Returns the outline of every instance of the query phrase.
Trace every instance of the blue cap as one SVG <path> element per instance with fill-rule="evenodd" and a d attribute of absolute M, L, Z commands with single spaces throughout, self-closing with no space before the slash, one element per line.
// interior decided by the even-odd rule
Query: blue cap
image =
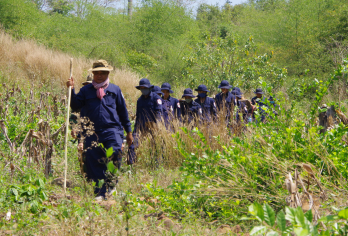
<path fill-rule="evenodd" d="M 134 86 L 138 89 L 142 86 L 148 88 L 153 88 L 154 86 L 155 85 L 151 85 L 149 80 L 146 78 L 144 78 L 139 81 L 139 86 Z"/>
<path fill-rule="evenodd" d="M 154 86 L 152 90 L 153 93 L 154 91 L 154 93 L 163 95 L 163 94 L 160 87 L 158 86 Z"/>
<path fill-rule="evenodd" d="M 195 97 L 195 95 L 193 95 L 193 93 L 192 89 L 188 88 L 184 90 L 184 93 L 182 97 L 188 96 L 189 97 Z"/>
<path fill-rule="evenodd" d="M 210 92 L 205 85 L 199 85 L 197 89 L 194 90 L 196 91 L 201 91 Z"/>
<path fill-rule="evenodd" d="M 223 80 L 218 87 L 218 88 L 223 89 L 231 89 L 233 86 L 230 85 L 228 81 L 224 80 Z"/>
<path fill-rule="evenodd" d="M 239 91 L 235 90 L 231 92 L 233 93 L 232 94 L 239 98 L 242 98 L 242 94 L 244 94 Z"/>
<path fill-rule="evenodd" d="M 162 90 L 167 90 L 170 92 L 168 93 L 173 93 L 173 91 L 171 89 L 171 85 L 168 83 L 166 82 L 162 84 L 161 89 Z"/>
<path fill-rule="evenodd" d="M 258 94 L 264 94 L 264 93 L 261 88 L 257 88 L 255 92 L 253 93 Z"/>
<path fill-rule="evenodd" d="M 231 90 L 234 91 L 242 92 L 241 91 L 239 87 L 235 87 Z"/>

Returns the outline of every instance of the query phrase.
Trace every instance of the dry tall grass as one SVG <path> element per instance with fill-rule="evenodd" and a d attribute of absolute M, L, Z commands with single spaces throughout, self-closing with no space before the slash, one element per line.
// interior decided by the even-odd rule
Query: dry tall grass
<path fill-rule="evenodd" d="M 30 40 L 15 40 L 9 35 L 2 31 L 0 31 L 0 71 L 10 82 L 29 84 L 39 82 L 46 84 L 51 83 L 62 86 L 64 89 L 64 82 L 69 78 L 69 65 L 71 56 L 65 53 L 48 49 Z M 125 69 L 115 69 L 110 76 L 111 82 L 112 82 L 120 86 L 127 98 L 134 102 L 138 96 L 137 91 L 134 87 L 138 83 L 139 79 L 138 75 Z M 88 73 L 88 69 L 91 67 L 94 60 L 81 57 L 74 57 L 73 70 L 73 76 L 76 82 L 76 88 L 78 89 L 82 86 L 81 83 L 85 80 Z"/>

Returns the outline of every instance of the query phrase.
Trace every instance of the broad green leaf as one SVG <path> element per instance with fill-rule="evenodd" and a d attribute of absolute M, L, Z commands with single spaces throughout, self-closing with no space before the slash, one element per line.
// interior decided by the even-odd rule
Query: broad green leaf
<path fill-rule="evenodd" d="M 272 227 L 274 226 L 275 222 L 275 213 L 273 209 L 267 204 L 265 204 L 263 205 L 264 215 L 264 219 L 266 223 Z"/>
<path fill-rule="evenodd" d="M 102 187 L 104 183 L 104 179 L 102 179 L 98 181 L 98 188 L 101 188 Z"/>
<path fill-rule="evenodd" d="M 267 227 L 265 226 L 256 226 L 250 231 L 250 235 L 260 235 L 264 234 L 267 230 Z"/>
<path fill-rule="evenodd" d="M 286 220 L 285 215 L 283 211 L 280 211 L 277 215 L 277 224 L 280 231 L 281 229 L 282 234 L 285 230 L 286 232 Z"/>
<path fill-rule="evenodd" d="M 305 213 L 305 217 L 307 218 L 309 222 L 312 222 L 313 219 L 312 210 L 310 210 Z"/>
<path fill-rule="evenodd" d="M 288 207 L 286 207 L 286 214 L 285 219 L 290 221 L 293 224 L 291 225 L 296 225 L 296 209 Z"/>
<path fill-rule="evenodd" d="M 47 199 L 47 196 L 45 192 L 41 190 L 40 193 L 40 197 L 43 201 Z"/>
<path fill-rule="evenodd" d="M 295 216 L 296 222 L 300 223 L 302 227 L 303 228 L 307 228 L 307 225 L 305 221 L 305 217 L 301 207 L 297 207 L 295 210 Z"/>
<path fill-rule="evenodd" d="M 255 203 L 257 210 L 257 215 L 256 215 L 260 220 L 261 222 L 264 221 L 264 211 L 262 207 L 259 203 Z"/>
<path fill-rule="evenodd" d="M 317 226 L 313 226 L 312 230 L 311 231 L 311 236 L 319 236 L 319 234 Z"/>
<path fill-rule="evenodd" d="M 107 149 L 106 152 L 106 157 L 108 158 L 112 156 L 114 152 L 113 147 L 111 147 Z"/>
<path fill-rule="evenodd" d="M 274 231 L 271 231 L 267 233 L 266 236 L 279 236 L 279 234 L 278 233 Z"/>
<path fill-rule="evenodd" d="M 327 215 L 329 216 L 324 216 L 319 219 L 318 222 L 327 222 L 331 221 L 336 220 L 339 218 L 337 215 Z"/>
<path fill-rule="evenodd" d="M 44 188 L 45 186 L 44 181 L 42 179 L 38 179 L 37 181 L 37 185 L 41 188 Z"/>
<path fill-rule="evenodd" d="M 264 220 L 264 214 L 262 206 L 256 202 L 253 203 L 253 204 L 249 206 L 249 213 L 257 217 L 260 222 L 263 222 Z"/>
<path fill-rule="evenodd" d="M 338 214 L 339 217 L 344 219 L 348 220 L 348 209 L 343 209 L 345 210 L 341 210 Z"/>
<path fill-rule="evenodd" d="M 30 211 L 35 214 L 38 212 L 38 202 L 35 200 L 31 202 L 31 206 Z"/>
<path fill-rule="evenodd" d="M 109 163 L 108 161 L 107 167 L 108 171 L 113 174 L 115 170 L 115 167 L 112 161 L 110 161 Z"/>
<path fill-rule="evenodd" d="M 327 231 L 322 231 L 320 232 L 320 236 L 331 236 L 330 230 L 325 230 Z"/>
<path fill-rule="evenodd" d="M 62 214 L 65 218 L 68 218 L 69 217 L 69 213 L 68 213 L 67 209 L 65 209 Z"/>
<path fill-rule="evenodd" d="M 299 228 L 294 228 L 294 231 L 297 236 L 307 236 L 309 235 L 309 231 L 307 229 Z"/>
<path fill-rule="evenodd" d="M 18 196 L 18 193 L 17 189 L 13 188 L 12 189 L 12 193 L 16 196 Z"/>

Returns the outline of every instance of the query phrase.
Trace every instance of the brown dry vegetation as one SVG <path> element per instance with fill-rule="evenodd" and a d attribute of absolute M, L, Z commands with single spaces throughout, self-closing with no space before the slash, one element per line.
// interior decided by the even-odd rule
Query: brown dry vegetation
<path fill-rule="evenodd" d="M 39 45 L 33 41 L 29 40 L 18 40 L 14 39 L 9 35 L 2 31 L 0 31 L 0 69 L 5 77 L 12 81 L 24 83 L 29 80 L 29 84 L 39 81 L 46 83 L 50 83 L 64 87 L 64 83 L 69 77 L 70 60 L 71 56 L 65 53 L 48 49 L 44 46 Z M 125 69 L 116 68 L 110 75 L 111 82 L 114 83 L 120 87 L 127 98 L 131 100 L 131 102 L 135 102 L 139 94 L 134 86 L 138 84 L 139 78 L 137 74 Z M 73 76 L 76 82 L 76 88 L 80 88 L 82 82 L 86 79 L 88 72 L 94 60 L 81 57 L 77 58 L 73 57 Z"/>

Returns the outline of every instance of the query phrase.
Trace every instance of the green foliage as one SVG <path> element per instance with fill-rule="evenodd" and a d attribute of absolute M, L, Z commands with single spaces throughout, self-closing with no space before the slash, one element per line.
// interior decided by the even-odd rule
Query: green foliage
<path fill-rule="evenodd" d="M 45 210 L 45 207 L 42 205 L 43 201 L 47 200 L 48 198 L 46 190 L 46 179 L 42 178 L 34 179 L 32 174 L 28 174 L 21 177 L 20 181 L 18 183 L 10 184 L 5 184 L 3 179 L 1 179 L 2 185 L 3 186 L 0 191 L 1 196 L 0 197 L 0 209 L 16 209 L 22 206 L 28 211 L 33 214 L 37 214 Z"/>
<path fill-rule="evenodd" d="M 328 80 L 324 82 L 322 81 L 316 81 L 318 88 L 316 91 L 315 100 L 312 104 L 312 107 L 310 112 L 311 118 L 312 123 L 314 123 L 314 118 L 315 118 L 317 114 L 317 110 L 324 96 L 328 94 L 328 89 L 331 87 L 334 82 L 341 78 L 345 78 L 347 76 L 345 75 L 348 71 L 348 61 L 346 58 L 343 65 L 339 65 L 338 69 L 335 72 Z"/>
<path fill-rule="evenodd" d="M 215 91 L 222 80 L 227 80 L 232 84 L 249 90 L 259 85 L 257 79 L 264 78 L 272 88 L 277 89 L 281 87 L 286 76 L 287 70 L 279 68 L 270 62 L 274 52 L 257 55 L 257 48 L 254 43 L 253 38 L 249 37 L 245 43 L 241 43 L 239 38 L 234 35 L 228 35 L 224 38 L 218 37 L 211 38 L 208 36 L 203 40 L 190 49 L 190 54 L 183 56 L 186 66 L 182 72 L 184 81 L 186 81 L 186 86 L 193 87 L 198 84 L 206 84 L 211 90 Z"/>
<path fill-rule="evenodd" d="M 293 233 L 298 236 L 303 235 L 346 235 L 348 228 L 348 209 L 344 209 L 338 212 L 338 214 L 334 215 L 325 216 L 319 219 L 318 222 L 324 222 L 329 225 L 328 229 L 322 230 L 319 233 L 318 227 L 320 226 L 315 222 L 313 222 L 312 210 L 308 211 L 304 214 L 301 207 L 295 208 L 286 207 L 285 210 L 286 214 L 284 214 L 283 210 L 279 211 L 277 215 L 277 225 L 274 224 L 274 220 L 275 213 L 273 209 L 266 203 L 262 207 L 259 203 L 254 203 L 249 206 L 249 214 L 253 215 L 258 220 L 261 225 L 259 226 L 254 226 L 250 232 L 250 235 L 292 235 Z M 271 217 L 273 220 L 271 223 L 269 220 Z M 287 224 L 288 221 L 291 224 Z"/>
<path fill-rule="evenodd" d="M 346 160 L 348 149 L 344 138 L 348 132 L 348 128 L 341 123 L 329 131 L 323 134 L 319 134 L 320 127 L 311 127 L 304 121 L 310 119 L 310 114 L 303 113 L 299 108 L 298 104 L 294 101 L 288 106 L 284 106 L 286 99 L 279 94 L 277 104 L 282 107 L 282 114 L 276 116 L 271 108 L 266 110 L 267 123 L 251 123 L 247 126 L 253 130 L 253 135 L 232 136 L 227 144 L 220 143 L 221 147 L 213 149 L 204 134 L 197 129 L 189 130 L 183 127 L 183 131 L 192 142 L 195 150 L 176 134 L 177 144 L 177 149 L 183 157 L 184 161 L 180 169 L 183 173 L 181 181 L 174 181 L 167 191 L 159 187 L 155 183 L 146 185 L 148 189 L 154 197 L 158 198 L 161 202 L 163 209 L 174 214 L 185 215 L 196 215 L 203 216 L 208 219 L 217 219 L 225 222 L 237 220 L 245 207 L 249 204 L 258 200 L 268 202 L 280 209 L 283 205 L 288 192 L 283 187 L 286 173 L 297 165 L 296 163 L 309 163 L 321 170 L 321 182 L 329 188 L 334 184 L 344 188 L 346 182 L 336 181 L 332 184 L 329 178 L 348 178 Z M 285 214 L 281 212 L 276 216 L 270 206 L 266 205 L 262 206 L 255 203 L 249 209 L 259 220 L 275 228 L 276 220 L 279 228 L 286 231 L 285 220 L 292 220 L 288 217 L 301 217 L 296 222 L 304 227 L 296 230 L 312 232 L 312 228 L 305 227 L 306 219 L 313 219 L 309 212 L 304 218 L 291 210 Z M 266 232 L 266 228 L 262 226 L 254 229 L 255 234 Z M 219 141 L 221 137 L 217 136 L 215 140 Z M 323 97 L 317 96 L 318 101 Z M 264 102 L 271 107 L 270 103 Z"/>
<path fill-rule="evenodd" d="M 341 63 L 347 51 L 347 7 L 342 0 L 320 1 L 322 0 L 271 1 L 267 0 L 232 6 L 227 3 L 221 8 L 205 4 L 199 5 L 195 20 L 188 9 L 170 0 L 162 1 L 154 0 L 143 2 L 135 9 L 131 20 L 119 11 L 109 7 L 99 8 L 97 1 L 77 1 L 70 4 L 64 0 L 49 2 L 50 12 L 39 11 L 41 3 L 23 0 L 3 0 L 0 4 L 0 21 L 6 30 L 20 37 L 34 38 L 44 45 L 80 56 L 106 59 L 116 66 L 126 66 L 141 74 L 157 81 L 165 81 L 193 87 L 199 83 L 206 83 L 213 89 L 223 78 L 248 90 L 257 86 L 257 78 L 262 77 L 275 89 L 279 89 L 285 80 L 294 85 L 289 87 L 289 92 L 296 98 L 313 95 L 317 86 L 314 82 L 314 78 L 325 81 L 322 77 Z M 107 27 L 100 27 L 100 22 Z M 290 78 L 286 79 L 288 70 Z"/>
<path fill-rule="evenodd" d="M 155 70 L 157 65 L 155 59 L 150 56 L 143 53 L 139 53 L 135 51 L 129 51 L 127 55 L 127 64 L 137 72 L 144 77 L 149 74 Z"/>

